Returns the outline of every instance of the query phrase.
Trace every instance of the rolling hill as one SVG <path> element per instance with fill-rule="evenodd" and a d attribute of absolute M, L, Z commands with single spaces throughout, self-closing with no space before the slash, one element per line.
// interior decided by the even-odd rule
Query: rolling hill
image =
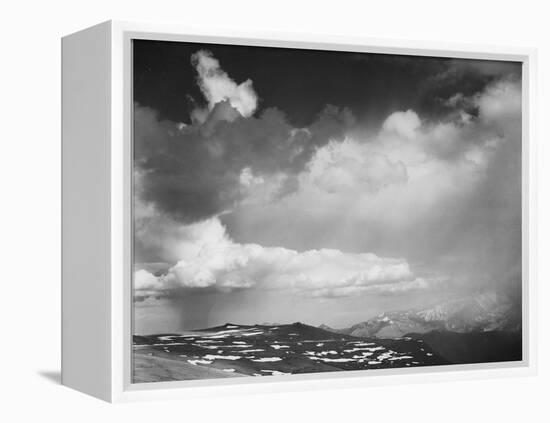
<path fill-rule="evenodd" d="M 134 337 L 134 365 L 134 381 L 182 380 L 220 377 L 281 375 L 338 371 L 438 365 L 449 363 L 428 347 L 423 340 L 410 337 L 385 340 L 367 340 L 344 334 L 340 334 L 301 323 L 282 325 L 239 325 L 229 323 L 225 325 L 177 334 L 165 334 Z"/>

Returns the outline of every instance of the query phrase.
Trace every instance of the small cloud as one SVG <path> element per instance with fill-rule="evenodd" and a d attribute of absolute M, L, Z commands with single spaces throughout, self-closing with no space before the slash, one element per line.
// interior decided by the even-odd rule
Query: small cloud
<path fill-rule="evenodd" d="M 392 113 L 383 123 L 383 130 L 396 133 L 398 135 L 412 140 L 416 135 L 416 131 L 420 128 L 421 124 L 420 118 L 418 117 L 417 113 L 412 110 L 408 110 L 406 111 L 400 111 Z"/>
<path fill-rule="evenodd" d="M 134 286 L 135 291 L 150 291 L 159 290 L 163 288 L 162 281 L 151 273 L 144 269 L 140 269 L 134 273 L 134 281 L 133 279 Z"/>
<path fill-rule="evenodd" d="M 521 116 L 522 96 L 521 83 L 520 79 L 503 79 L 491 84 L 480 94 L 476 96 L 473 100 L 479 109 L 479 116 L 482 121 L 487 124 L 495 124 L 500 127 L 504 126 L 512 120 L 517 124 L 517 121 Z"/>
<path fill-rule="evenodd" d="M 259 185 L 264 183 L 264 179 L 260 176 L 255 176 L 252 172 L 250 168 L 251 167 L 245 167 L 241 172 L 239 178 L 239 180 L 242 186 L 248 188 L 255 185 Z"/>
<path fill-rule="evenodd" d="M 201 50 L 192 55 L 192 62 L 195 67 L 198 74 L 198 80 L 199 86 L 208 103 L 209 110 L 212 110 L 216 104 L 226 100 L 244 117 L 248 117 L 252 115 L 257 107 L 258 101 L 258 97 L 253 87 L 252 81 L 249 79 L 239 84 L 232 80 L 226 72 L 221 68 L 218 60 L 208 50 Z"/>
<path fill-rule="evenodd" d="M 460 105 L 464 102 L 464 95 L 460 92 L 453 95 L 444 102 L 445 105 L 451 108 L 455 108 Z"/>

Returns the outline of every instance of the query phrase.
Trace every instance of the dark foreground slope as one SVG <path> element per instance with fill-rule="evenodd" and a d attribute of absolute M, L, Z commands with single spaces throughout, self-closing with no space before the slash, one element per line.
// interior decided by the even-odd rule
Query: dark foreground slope
<path fill-rule="evenodd" d="M 460 333 L 447 331 L 434 331 L 422 334 L 411 334 L 409 336 L 415 339 L 421 340 L 440 356 L 452 364 L 463 364 L 497 362 L 520 361 L 522 358 L 522 345 L 521 332 L 498 331 Z"/>
<path fill-rule="evenodd" d="M 169 334 L 134 337 L 134 382 L 200 379 L 234 376 L 263 376 L 350 370 L 360 370 L 449 364 L 421 340 L 408 337 L 387 340 L 375 339 L 363 339 L 333 332 L 300 323 L 289 325 L 257 325 L 251 326 L 231 324 L 178 334 Z"/>

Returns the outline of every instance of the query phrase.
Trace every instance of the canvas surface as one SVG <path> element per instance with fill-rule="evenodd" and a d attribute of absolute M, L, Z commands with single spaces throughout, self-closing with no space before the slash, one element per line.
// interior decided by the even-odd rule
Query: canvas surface
<path fill-rule="evenodd" d="M 134 147 L 133 382 L 145 382 L 291 374 L 521 360 L 521 223 L 521 63 L 508 62 L 137 40 L 133 44 Z"/>

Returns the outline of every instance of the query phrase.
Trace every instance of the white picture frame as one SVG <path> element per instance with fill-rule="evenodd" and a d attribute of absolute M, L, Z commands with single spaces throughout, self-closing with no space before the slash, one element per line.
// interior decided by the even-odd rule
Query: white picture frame
<path fill-rule="evenodd" d="M 107 22 L 62 38 L 62 132 L 63 138 L 62 217 L 62 384 L 110 402 L 282 391 L 459 380 L 533 375 L 536 371 L 536 272 L 535 253 L 536 225 L 535 207 L 536 171 L 535 167 L 536 141 L 534 137 L 536 51 L 531 49 L 398 40 L 387 40 L 312 34 L 213 31 L 183 26 L 120 22 Z M 523 358 L 521 362 L 476 364 L 296 375 L 283 378 L 246 378 L 131 384 L 131 336 L 132 128 L 131 39 L 144 39 L 351 51 L 363 52 L 516 61 L 523 62 L 522 150 Z"/>

